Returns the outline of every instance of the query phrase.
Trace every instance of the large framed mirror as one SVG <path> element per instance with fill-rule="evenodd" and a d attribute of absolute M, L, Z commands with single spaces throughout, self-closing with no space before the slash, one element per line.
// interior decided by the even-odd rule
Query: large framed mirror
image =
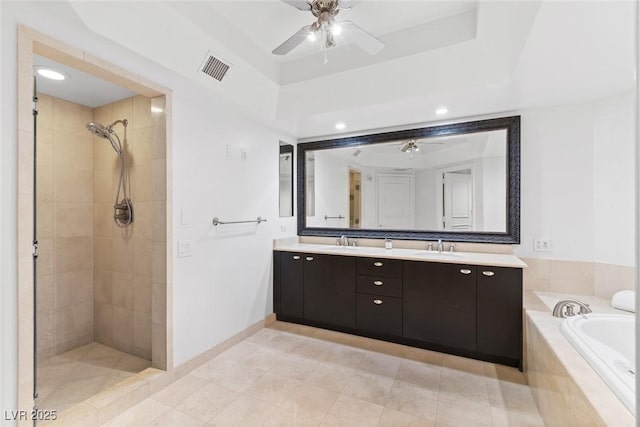
<path fill-rule="evenodd" d="M 452 241 L 513 244 L 520 243 L 520 116 L 457 123 L 298 144 L 297 166 L 298 234 L 304 236 L 339 236 L 420 240 L 442 239 Z"/>

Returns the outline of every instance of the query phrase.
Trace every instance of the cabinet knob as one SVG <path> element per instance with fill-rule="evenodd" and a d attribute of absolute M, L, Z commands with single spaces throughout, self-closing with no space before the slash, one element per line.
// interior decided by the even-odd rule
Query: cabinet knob
<path fill-rule="evenodd" d="M 307 261 L 313 261 L 314 259 L 313 257 L 309 256 L 305 258 Z"/>
<path fill-rule="evenodd" d="M 380 299 L 375 299 L 373 300 L 374 304 L 379 305 L 380 305 L 384 302 Z"/>
<path fill-rule="evenodd" d="M 495 275 L 496 274 L 492 271 L 483 271 L 482 274 L 486 276 L 491 277 Z"/>
<path fill-rule="evenodd" d="M 376 286 L 381 286 L 383 285 L 383 281 L 378 280 L 374 280 L 376 281 L 373 281 L 373 284 Z"/>
<path fill-rule="evenodd" d="M 295 260 L 299 260 L 301 257 L 298 255 L 294 255 L 292 258 Z"/>
<path fill-rule="evenodd" d="M 374 262 L 373 265 L 377 267 L 379 267 L 383 266 L 383 263 L 378 261 L 376 262 Z"/>
<path fill-rule="evenodd" d="M 472 273 L 473 272 L 469 269 L 462 269 L 459 271 L 463 274 L 467 275 Z"/>

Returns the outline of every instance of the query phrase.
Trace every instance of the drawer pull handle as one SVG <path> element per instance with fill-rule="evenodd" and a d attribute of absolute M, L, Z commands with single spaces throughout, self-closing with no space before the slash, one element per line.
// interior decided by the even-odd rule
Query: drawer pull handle
<path fill-rule="evenodd" d="M 383 263 L 378 261 L 379 262 L 374 262 L 373 265 L 377 267 L 379 267 L 383 266 Z"/>
<path fill-rule="evenodd" d="M 310 256 L 309 256 L 305 258 L 307 259 L 305 260 L 309 261 L 313 261 L 314 258 Z"/>
<path fill-rule="evenodd" d="M 376 281 L 373 281 L 373 284 L 376 286 L 381 286 L 383 285 L 383 281 L 378 280 L 374 280 Z"/>
<path fill-rule="evenodd" d="M 492 271 L 483 271 L 482 274 L 486 276 L 491 277 L 495 275 L 496 274 Z"/>
<path fill-rule="evenodd" d="M 373 300 L 374 304 L 379 305 L 380 305 L 384 302 L 380 299 L 375 299 Z"/>
<path fill-rule="evenodd" d="M 297 255 L 294 255 L 293 258 L 295 260 L 299 260 L 301 257 Z"/>
<path fill-rule="evenodd" d="M 472 271 L 469 269 L 461 269 L 460 271 L 461 273 L 466 275 L 471 274 Z"/>

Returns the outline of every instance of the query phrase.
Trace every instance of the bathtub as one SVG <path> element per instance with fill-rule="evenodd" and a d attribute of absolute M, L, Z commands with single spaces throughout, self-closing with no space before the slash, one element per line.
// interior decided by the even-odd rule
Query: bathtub
<path fill-rule="evenodd" d="M 565 319 L 561 325 L 561 332 L 585 359 L 629 410 L 635 415 L 636 411 L 635 404 L 635 320 L 633 315 L 611 314 L 589 314 L 585 316 L 579 315 Z"/>

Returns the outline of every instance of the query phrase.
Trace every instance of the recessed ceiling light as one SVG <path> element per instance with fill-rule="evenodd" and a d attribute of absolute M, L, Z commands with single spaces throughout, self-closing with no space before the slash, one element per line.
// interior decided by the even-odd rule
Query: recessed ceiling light
<path fill-rule="evenodd" d="M 435 113 L 438 115 L 443 115 L 447 113 L 448 113 L 448 109 L 445 107 L 440 107 L 436 109 Z"/>
<path fill-rule="evenodd" d="M 346 128 L 346 124 L 343 122 L 338 122 L 335 124 L 335 128 L 338 130 L 344 130 Z"/>
<path fill-rule="evenodd" d="M 152 106 L 151 108 L 151 112 L 156 113 L 160 113 L 164 111 L 162 108 L 156 106 Z"/>
<path fill-rule="evenodd" d="M 49 69 L 45 68 L 38 68 L 37 73 L 43 77 L 53 80 L 62 81 L 60 80 L 65 80 L 66 76 L 63 74 L 54 70 Z"/>

